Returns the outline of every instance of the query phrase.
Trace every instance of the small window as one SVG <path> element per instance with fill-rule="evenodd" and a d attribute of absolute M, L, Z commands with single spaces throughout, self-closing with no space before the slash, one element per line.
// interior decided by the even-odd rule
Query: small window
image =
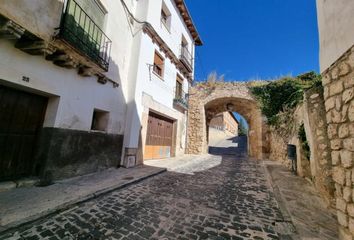
<path fill-rule="evenodd" d="M 107 131 L 108 122 L 109 120 L 109 112 L 104 111 L 96 109 L 94 109 L 92 121 L 91 130 L 102 131 Z"/>
<path fill-rule="evenodd" d="M 165 3 L 163 1 L 161 12 L 161 23 L 166 27 L 168 31 L 170 31 L 171 21 L 171 14 L 167 7 Z"/>
<path fill-rule="evenodd" d="M 154 60 L 153 70 L 156 74 L 162 78 L 163 78 L 164 68 L 164 60 L 162 56 L 155 51 Z"/>
<path fill-rule="evenodd" d="M 178 99 L 184 98 L 183 97 L 183 78 L 181 76 L 177 75 L 176 84 L 176 93 L 175 98 Z"/>
<path fill-rule="evenodd" d="M 182 35 L 181 46 L 187 48 L 188 50 L 188 42 L 184 36 L 185 35 Z"/>

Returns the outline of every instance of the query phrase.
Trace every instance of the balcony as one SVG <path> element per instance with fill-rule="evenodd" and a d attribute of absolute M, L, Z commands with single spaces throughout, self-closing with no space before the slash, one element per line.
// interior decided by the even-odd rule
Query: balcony
<path fill-rule="evenodd" d="M 191 72 L 193 71 L 193 61 L 192 54 L 191 54 L 186 46 L 181 45 L 181 51 L 180 60 L 190 73 Z"/>
<path fill-rule="evenodd" d="M 176 88 L 175 94 L 175 98 L 173 100 L 174 107 L 175 106 L 182 108 L 183 110 L 187 110 L 188 108 L 188 94 L 183 91 L 182 89 L 178 88 Z"/>
<path fill-rule="evenodd" d="M 59 35 L 60 38 L 80 52 L 83 55 L 89 58 L 93 62 L 102 68 L 103 70 L 108 71 L 109 65 L 111 46 L 111 41 L 100 28 L 88 15 L 80 6 L 77 2 L 73 0 L 69 0 L 62 18 Z"/>

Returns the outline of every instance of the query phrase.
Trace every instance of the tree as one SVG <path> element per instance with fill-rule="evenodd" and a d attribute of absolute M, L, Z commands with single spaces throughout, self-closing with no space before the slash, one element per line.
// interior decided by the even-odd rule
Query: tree
<path fill-rule="evenodd" d="M 239 132 L 239 136 L 246 136 L 248 133 L 248 129 L 246 125 L 245 120 L 241 117 L 239 121 L 238 130 Z"/>

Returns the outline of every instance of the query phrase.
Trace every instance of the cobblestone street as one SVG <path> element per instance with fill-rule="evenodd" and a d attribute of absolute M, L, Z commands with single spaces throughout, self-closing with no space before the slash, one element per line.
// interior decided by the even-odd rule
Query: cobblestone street
<path fill-rule="evenodd" d="M 0 116 L 0 240 L 354 240 L 354 0 L 273 1 L 131 0 L 0 0 Z"/>
<path fill-rule="evenodd" d="M 87 202 L 67 211 L 43 219 L 1 236 L 0 239 L 139 239 L 279 239 L 279 233 L 277 233 L 277 224 L 283 222 L 283 217 L 267 184 L 263 168 L 260 162 L 246 159 L 236 159 L 230 156 L 224 156 L 218 166 L 193 174 L 185 174 L 173 172 L 168 172 L 123 189 Z"/>

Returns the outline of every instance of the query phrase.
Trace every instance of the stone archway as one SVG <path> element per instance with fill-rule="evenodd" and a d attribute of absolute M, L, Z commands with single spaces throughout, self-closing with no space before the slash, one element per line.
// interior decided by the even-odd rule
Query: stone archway
<path fill-rule="evenodd" d="M 247 121 L 249 125 L 249 156 L 253 158 L 260 159 L 266 158 L 268 154 L 267 126 L 259 108 L 255 100 L 249 91 L 248 84 L 243 82 L 231 83 L 217 82 L 215 83 L 201 83 L 191 88 L 189 94 L 189 106 L 188 127 L 187 150 L 187 154 L 200 154 L 207 153 L 208 149 L 208 125 L 211 119 L 218 113 L 226 111 L 234 111 L 240 113 Z"/>

